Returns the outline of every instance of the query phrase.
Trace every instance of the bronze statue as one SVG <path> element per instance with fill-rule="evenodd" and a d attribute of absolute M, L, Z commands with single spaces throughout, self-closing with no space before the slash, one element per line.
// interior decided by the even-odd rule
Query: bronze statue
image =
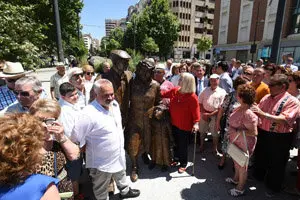
<path fill-rule="evenodd" d="M 129 70 L 128 72 L 129 61 L 131 58 L 129 54 L 125 51 L 121 50 L 114 50 L 112 51 L 111 52 L 111 58 L 113 65 L 110 71 L 104 74 L 102 74 L 102 78 L 107 79 L 111 81 L 113 85 L 115 96 L 116 101 L 119 103 L 120 108 L 122 117 L 122 121 L 123 127 L 126 125 L 128 117 L 129 99 L 130 94 L 129 93 L 129 82 L 132 78 L 132 74 Z"/>
<path fill-rule="evenodd" d="M 162 104 L 163 105 L 156 106 L 153 111 L 152 114 L 150 112 L 151 124 L 151 158 L 152 158 L 150 166 L 149 164 L 149 169 L 153 169 L 155 166 L 157 164 L 162 166 L 161 170 L 163 171 L 167 171 L 171 161 L 173 155 L 172 150 L 174 145 L 174 141 L 172 133 L 170 118 L 170 113 L 169 115 L 168 107 Z"/>
<path fill-rule="evenodd" d="M 160 93 L 160 85 L 156 81 L 152 80 L 154 67 L 154 63 L 148 60 L 143 60 L 138 63 L 135 74 L 136 74 L 135 78 L 130 80 L 130 109 L 128 121 L 129 122 L 126 127 L 125 132 L 127 140 L 126 144 L 127 150 L 132 162 L 132 168 L 131 179 L 134 183 L 138 178 L 138 173 L 137 158 L 140 152 L 142 153 L 142 157 L 145 163 L 149 165 L 149 161 L 148 157 L 150 152 L 151 140 L 151 126 L 150 119 L 147 113 L 148 110 L 159 104 L 161 100 Z"/>

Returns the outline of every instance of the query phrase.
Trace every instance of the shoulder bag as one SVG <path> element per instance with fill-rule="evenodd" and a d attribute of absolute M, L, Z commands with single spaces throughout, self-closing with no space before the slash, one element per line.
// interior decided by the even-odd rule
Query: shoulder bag
<path fill-rule="evenodd" d="M 229 143 L 227 151 L 227 154 L 230 155 L 233 160 L 237 162 L 240 166 L 245 167 L 243 166 L 248 166 L 249 159 L 250 155 L 249 156 L 248 146 L 245 134 L 245 131 L 242 131 L 243 136 L 247 151 L 245 152 L 235 145 L 234 143 L 238 137 L 241 133 L 237 134 L 237 135 L 232 142 Z"/>

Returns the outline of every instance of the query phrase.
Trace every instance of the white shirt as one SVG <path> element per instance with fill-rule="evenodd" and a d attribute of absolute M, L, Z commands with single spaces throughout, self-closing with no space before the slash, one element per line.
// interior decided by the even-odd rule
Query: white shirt
<path fill-rule="evenodd" d="M 180 80 L 180 75 L 178 74 L 179 75 L 174 75 L 170 80 L 174 86 L 178 86 L 179 78 Z"/>
<path fill-rule="evenodd" d="M 199 96 L 199 104 L 202 104 L 205 110 L 209 112 L 212 112 L 216 110 L 221 106 L 226 95 L 226 91 L 223 89 L 219 87 L 218 87 L 214 90 L 211 89 L 211 87 L 206 87 Z"/>
<path fill-rule="evenodd" d="M 50 81 L 50 87 L 53 88 L 54 88 L 54 92 L 55 98 L 59 99 L 58 98 L 60 97 L 59 88 L 62 83 L 70 81 L 69 80 L 67 74 L 67 72 L 65 72 L 65 75 L 63 77 L 58 74 L 58 72 L 55 73 L 55 74 L 51 76 Z"/>
<path fill-rule="evenodd" d="M 84 84 L 85 90 L 85 105 L 88 105 L 90 98 L 90 92 L 93 86 L 95 78 L 96 78 L 94 75 L 90 81 L 89 80 L 85 80 Z"/>
<path fill-rule="evenodd" d="M 292 71 L 293 72 L 298 71 L 298 66 L 296 66 L 292 64 L 289 66 L 286 64 L 284 64 L 280 65 L 286 68 L 290 68 Z"/>
<path fill-rule="evenodd" d="M 86 102 L 86 97 L 81 91 L 77 89 L 78 95 L 78 100 L 76 104 L 77 107 L 81 109 L 82 109 L 87 105 Z"/>
<path fill-rule="evenodd" d="M 61 114 L 59 120 L 62 124 L 64 128 L 65 134 L 69 139 L 71 137 L 71 133 L 75 123 L 75 120 L 78 116 L 80 112 L 80 110 L 77 106 L 70 103 L 60 98 L 58 102 L 61 107 Z"/>
<path fill-rule="evenodd" d="M 120 109 L 118 104 L 115 100 L 110 107 L 110 111 L 105 109 L 95 100 L 85 107 L 78 118 L 76 119 L 74 128 L 72 132 L 72 140 L 79 141 L 81 147 L 86 144 L 86 168 L 95 168 L 99 170 L 104 172 L 113 173 L 121 171 L 126 169 L 126 165 L 124 145 L 124 138 L 121 120 L 121 116 Z"/>

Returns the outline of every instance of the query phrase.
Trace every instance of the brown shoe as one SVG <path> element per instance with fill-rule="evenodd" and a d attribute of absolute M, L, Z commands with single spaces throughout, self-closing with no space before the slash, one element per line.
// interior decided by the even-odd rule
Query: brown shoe
<path fill-rule="evenodd" d="M 136 171 L 132 171 L 132 172 L 130 177 L 132 182 L 136 182 L 138 179 L 138 175 Z"/>

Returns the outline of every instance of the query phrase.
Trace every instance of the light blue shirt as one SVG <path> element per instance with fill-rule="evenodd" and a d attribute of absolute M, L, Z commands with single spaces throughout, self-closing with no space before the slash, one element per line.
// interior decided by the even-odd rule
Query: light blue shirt
<path fill-rule="evenodd" d="M 219 87 L 220 87 L 226 91 L 226 93 L 230 93 L 233 89 L 233 83 L 231 78 L 230 77 L 228 72 L 224 72 L 224 73 L 220 75 Z"/>

